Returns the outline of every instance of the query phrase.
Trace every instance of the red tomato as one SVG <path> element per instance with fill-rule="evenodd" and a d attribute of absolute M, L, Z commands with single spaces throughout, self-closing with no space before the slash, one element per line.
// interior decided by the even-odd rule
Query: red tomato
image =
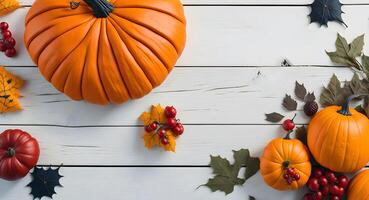
<path fill-rule="evenodd" d="M 22 178 L 28 174 L 29 170 L 33 168 L 37 163 L 39 156 L 40 152 L 38 142 L 28 133 L 18 129 L 12 130 L 9 129 L 0 134 L 0 178 L 7 180 L 14 180 Z"/>

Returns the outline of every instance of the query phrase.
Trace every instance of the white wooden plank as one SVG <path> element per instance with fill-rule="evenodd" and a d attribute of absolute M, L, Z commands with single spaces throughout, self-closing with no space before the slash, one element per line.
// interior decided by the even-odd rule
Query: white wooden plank
<path fill-rule="evenodd" d="M 262 124 L 266 123 L 264 113 L 280 112 L 292 118 L 293 112 L 288 113 L 282 108 L 281 103 L 285 93 L 293 94 L 295 79 L 305 84 L 308 89 L 318 94 L 322 86 L 327 84 L 333 73 L 337 74 L 339 78 L 343 80 L 351 78 L 352 72 L 347 68 L 319 67 L 295 67 L 229 68 L 225 67 L 221 68 L 176 68 L 163 85 L 144 98 L 121 105 L 112 105 L 104 107 L 86 103 L 73 101 L 58 92 L 47 82 L 41 76 L 37 68 L 22 68 L 12 67 L 8 69 L 26 79 L 28 83 L 22 91 L 24 96 L 21 100 L 24 106 L 24 110 L 20 112 L 1 116 L 1 124 L 51 124 L 72 126 L 89 125 L 137 125 L 139 115 L 153 104 L 172 105 L 178 107 L 179 117 L 184 124 Z M 306 118 L 302 112 L 298 112 L 297 123 L 306 123 Z M 304 105 L 300 103 L 300 108 Z"/>
<path fill-rule="evenodd" d="M 299 65 L 333 65 L 324 52 L 325 49 L 333 50 L 337 32 L 339 32 L 345 36 L 350 40 L 359 35 L 367 32 L 369 25 L 368 21 L 369 15 L 367 11 L 369 6 L 348 6 L 344 7 L 345 13 L 343 17 L 349 28 L 343 26 L 336 23 L 329 23 L 329 28 L 321 28 L 316 24 L 309 24 L 309 20 L 307 16 L 310 11 L 308 7 L 249 7 L 245 6 L 217 7 L 186 7 L 186 11 L 188 22 L 188 42 L 185 50 L 177 65 L 187 66 L 279 66 L 284 58 L 288 58 L 292 64 Z M 24 26 L 23 21 L 27 11 L 30 8 L 22 8 L 0 20 L 9 21 L 15 33 L 18 44 L 20 55 L 17 59 L 9 59 L 1 54 L 0 59 L 2 64 L 15 66 L 26 65 L 33 65 L 32 61 L 28 57 L 22 43 Z M 366 41 L 369 40 L 367 36 Z"/>
<path fill-rule="evenodd" d="M 249 193 L 254 196 L 259 200 L 268 200 L 273 199 L 294 200 L 299 199 L 303 196 L 303 191 L 297 192 L 280 192 L 267 187 L 264 183 L 260 175 L 253 177 L 241 187 L 236 187 L 234 192 L 227 196 L 220 192 L 212 193 L 206 188 L 195 189 L 200 185 L 204 183 L 212 176 L 209 168 L 62 168 L 61 172 L 65 177 L 61 178 L 61 183 L 64 187 L 60 187 L 56 188 L 57 195 L 52 196 L 54 200 L 75 200 L 79 199 L 98 200 L 104 199 L 115 200 L 143 200 L 147 199 L 154 200 L 170 200 L 174 199 L 179 200 L 205 200 L 209 199 L 214 200 L 234 200 L 247 199 Z M 17 182 L 10 182 L 0 181 L 0 188 L 1 198 L 5 200 L 18 200 L 33 199 L 29 195 L 29 189 L 25 189 L 25 185 L 32 179 L 29 176 Z"/>
<path fill-rule="evenodd" d="M 152 150 L 147 150 L 144 146 L 142 137 L 143 133 L 143 128 L 131 127 L 73 128 L 44 127 L 22 126 L 4 126 L 0 127 L 1 131 L 11 128 L 20 128 L 32 134 L 39 142 L 41 149 L 41 155 L 38 164 L 43 165 L 58 165 L 62 163 L 65 165 L 173 165 L 199 165 L 203 166 L 209 164 L 209 155 L 221 155 L 232 159 L 232 149 L 237 150 L 243 148 L 249 148 L 253 156 L 260 156 L 266 144 L 275 137 L 282 137 L 285 132 L 278 126 L 253 125 L 249 126 L 195 126 L 187 125 L 185 134 L 180 137 L 177 141 L 177 153 L 166 153 L 162 149 L 156 148 Z"/>
<path fill-rule="evenodd" d="M 313 0 L 182 0 L 182 3 L 187 4 L 192 4 L 196 5 L 200 4 L 213 5 L 226 4 L 230 5 L 234 4 L 249 5 L 265 5 L 263 4 L 272 5 L 304 5 L 309 4 L 313 2 Z M 369 1 L 367 0 L 342 0 L 340 1 L 344 4 L 356 4 L 369 3 Z M 21 4 L 24 5 L 28 5 L 28 6 L 33 4 L 34 0 L 21 0 Z"/>

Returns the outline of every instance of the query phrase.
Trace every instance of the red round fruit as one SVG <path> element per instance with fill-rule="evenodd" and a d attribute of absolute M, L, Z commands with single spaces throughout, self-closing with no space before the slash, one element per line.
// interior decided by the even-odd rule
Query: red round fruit
<path fill-rule="evenodd" d="M 329 171 L 325 173 L 325 175 L 328 180 L 328 182 L 333 184 L 337 182 L 337 178 L 335 174 L 333 172 Z"/>
<path fill-rule="evenodd" d="M 158 134 L 160 138 L 164 138 L 166 134 L 166 130 L 164 129 L 160 129 L 158 132 Z"/>
<path fill-rule="evenodd" d="M 182 124 L 181 123 L 177 123 L 177 125 L 173 128 L 173 132 L 177 135 L 182 135 L 184 131 L 184 128 Z"/>
<path fill-rule="evenodd" d="M 283 177 L 285 180 L 289 179 L 291 177 L 287 174 L 284 174 Z"/>
<path fill-rule="evenodd" d="M 164 138 L 161 138 L 161 143 L 164 145 L 168 145 L 169 143 L 168 139 L 166 137 L 162 137 Z"/>
<path fill-rule="evenodd" d="M 336 185 L 331 185 L 330 188 L 330 193 L 332 194 L 340 197 L 343 196 L 345 191 L 343 187 L 340 187 Z"/>
<path fill-rule="evenodd" d="M 304 195 L 304 200 L 315 200 L 313 198 L 313 194 L 312 193 L 308 193 Z"/>
<path fill-rule="evenodd" d="M 320 177 L 319 180 L 318 179 L 320 185 L 323 186 L 327 186 L 329 184 L 327 178 L 323 177 Z"/>
<path fill-rule="evenodd" d="M 293 121 L 294 120 L 288 119 L 284 121 L 282 125 L 283 129 L 287 131 L 290 131 L 294 129 L 295 127 L 295 125 Z"/>
<path fill-rule="evenodd" d="M 313 177 L 318 178 L 322 176 L 323 176 L 324 171 L 321 169 L 317 168 L 313 170 Z"/>
<path fill-rule="evenodd" d="M 165 114 L 167 118 L 175 118 L 177 113 L 177 110 L 172 106 L 167 106 L 165 109 Z"/>
<path fill-rule="evenodd" d="M 4 22 L 1 22 L 0 25 L 0 29 L 3 30 L 7 30 L 9 27 L 8 23 Z"/>
<path fill-rule="evenodd" d="M 174 128 L 177 124 L 177 120 L 174 118 L 168 118 L 166 123 L 169 127 Z"/>
<path fill-rule="evenodd" d="M 317 178 L 313 178 L 309 180 L 307 184 L 308 188 L 312 191 L 319 191 L 320 186 Z"/>
<path fill-rule="evenodd" d="M 323 196 L 321 192 L 319 190 L 317 193 L 316 191 L 313 195 L 313 199 L 316 200 L 322 200 L 323 198 Z"/>
<path fill-rule="evenodd" d="M 333 195 L 331 195 L 330 198 L 330 200 L 341 200 L 341 198 L 337 196 Z"/>
<path fill-rule="evenodd" d="M 12 33 L 8 30 L 3 30 L 2 33 L 4 39 L 11 38 L 12 37 Z"/>
<path fill-rule="evenodd" d="M 295 172 L 294 176 L 293 176 L 296 181 L 300 180 L 301 176 L 300 178 L 300 174 L 296 173 Z"/>
<path fill-rule="evenodd" d="M 9 48 L 11 49 L 7 49 L 5 52 L 5 55 L 8 57 L 14 57 L 16 54 L 16 50 L 13 48 Z"/>
<path fill-rule="evenodd" d="M 149 126 L 152 131 L 154 131 L 158 128 L 158 124 L 155 122 L 154 122 L 149 125 Z"/>
<path fill-rule="evenodd" d="M 292 168 L 288 168 L 287 167 L 286 172 L 288 175 L 293 176 L 295 174 L 295 170 Z"/>
<path fill-rule="evenodd" d="M 145 126 L 145 131 L 148 132 L 152 132 L 153 131 L 149 125 L 147 126 Z"/>
<path fill-rule="evenodd" d="M 0 41 L 0 50 L 1 52 L 5 52 L 7 48 L 4 42 L 2 41 Z"/>
<path fill-rule="evenodd" d="M 322 191 L 323 196 L 325 196 L 329 195 L 330 189 L 329 191 L 329 186 L 326 186 L 321 188 L 321 193 Z"/>
<path fill-rule="evenodd" d="M 13 48 L 15 46 L 16 42 L 14 38 L 10 37 L 10 38 L 5 39 L 4 43 L 6 44 L 7 48 Z"/>
<path fill-rule="evenodd" d="M 339 177 L 338 182 L 338 186 L 345 188 L 348 186 L 349 182 L 349 180 L 347 176 L 343 175 Z"/>

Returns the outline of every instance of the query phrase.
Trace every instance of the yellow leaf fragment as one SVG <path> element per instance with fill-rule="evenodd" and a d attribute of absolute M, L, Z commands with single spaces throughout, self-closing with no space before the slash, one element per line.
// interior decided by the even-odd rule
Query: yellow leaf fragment
<path fill-rule="evenodd" d="M 4 16 L 17 9 L 20 8 L 20 5 L 18 1 L 16 0 L 0 0 L 0 16 Z"/>
<path fill-rule="evenodd" d="M 167 145 L 164 145 L 161 143 L 158 144 L 165 149 L 165 151 L 177 152 L 176 151 L 176 138 L 173 134 L 173 132 L 169 130 L 168 132 L 167 130 L 167 134 L 166 136 L 169 142 Z"/>
<path fill-rule="evenodd" d="M 23 86 L 24 82 L 23 80 L 16 76 L 8 72 L 4 67 L 0 66 L 0 113 L 14 112 L 22 109 L 22 107 L 18 99 L 20 95 L 19 89 Z"/>

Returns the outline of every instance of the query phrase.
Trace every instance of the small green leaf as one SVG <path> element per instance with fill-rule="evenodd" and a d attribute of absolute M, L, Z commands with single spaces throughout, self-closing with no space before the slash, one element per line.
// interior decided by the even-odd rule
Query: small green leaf
<path fill-rule="evenodd" d="M 203 186 L 206 186 L 211 189 L 212 192 L 219 191 L 217 190 L 225 192 L 226 195 L 232 193 L 236 184 L 230 178 L 218 175 L 213 178 L 208 180 L 208 182 Z"/>
<path fill-rule="evenodd" d="M 362 55 L 363 48 L 364 44 L 364 34 L 360 36 L 359 36 L 353 40 L 353 42 L 349 45 L 350 49 L 348 53 L 349 56 L 354 58 Z"/>
<path fill-rule="evenodd" d="M 351 89 L 351 93 L 357 95 L 367 94 L 368 92 L 367 88 L 362 84 L 362 80 L 359 77 L 357 73 L 355 73 L 352 78 L 350 82 L 348 82 L 347 86 Z"/>
<path fill-rule="evenodd" d="M 258 172 L 260 168 L 260 159 L 256 157 L 249 157 L 251 158 L 247 161 L 246 166 L 245 176 L 245 180 L 247 180 Z"/>
<path fill-rule="evenodd" d="M 347 53 L 349 52 L 350 48 L 348 43 L 347 40 L 338 33 L 337 35 L 336 44 L 335 42 L 336 48 L 338 53 L 344 55 L 348 55 Z"/>
<path fill-rule="evenodd" d="M 369 56 L 363 55 L 362 57 L 362 61 L 363 69 L 367 79 L 369 80 Z"/>
<path fill-rule="evenodd" d="M 286 94 L 285 99 L 284 97 L 282 105 L 288 110 L 291 111 L 295 111 L 297 108 L 297 103 L 293 98 L 292 100 L 291 96 Z"/>
<path fill-rule="evenodd" d="M 284 117 L 284 116 L 278 113 L 274 112 L 273 113 L 265 114 L 266 116 L 266 120 L 270 122 L 277 123 L 275 122 L 280 122 Z"/>
<path fill-rule="evenodd" d="M 307 91 L 304 85 L 305 84 L 301 84 L 296 81 L 295 84 L 295 94 L 299 99 L 304 100 L 307 93 Z"/>
<path fill-rule="evenodd" d="M 250 157 L 250 153 L 249 150 L 245 149 L 241 149 L 238 151 L 233 150 L 233 155 L 235 162 L 233 166 L 232 165 L 233 176 L 236 177 L 237 177 L 242 166 L 248 161 Z"/>

